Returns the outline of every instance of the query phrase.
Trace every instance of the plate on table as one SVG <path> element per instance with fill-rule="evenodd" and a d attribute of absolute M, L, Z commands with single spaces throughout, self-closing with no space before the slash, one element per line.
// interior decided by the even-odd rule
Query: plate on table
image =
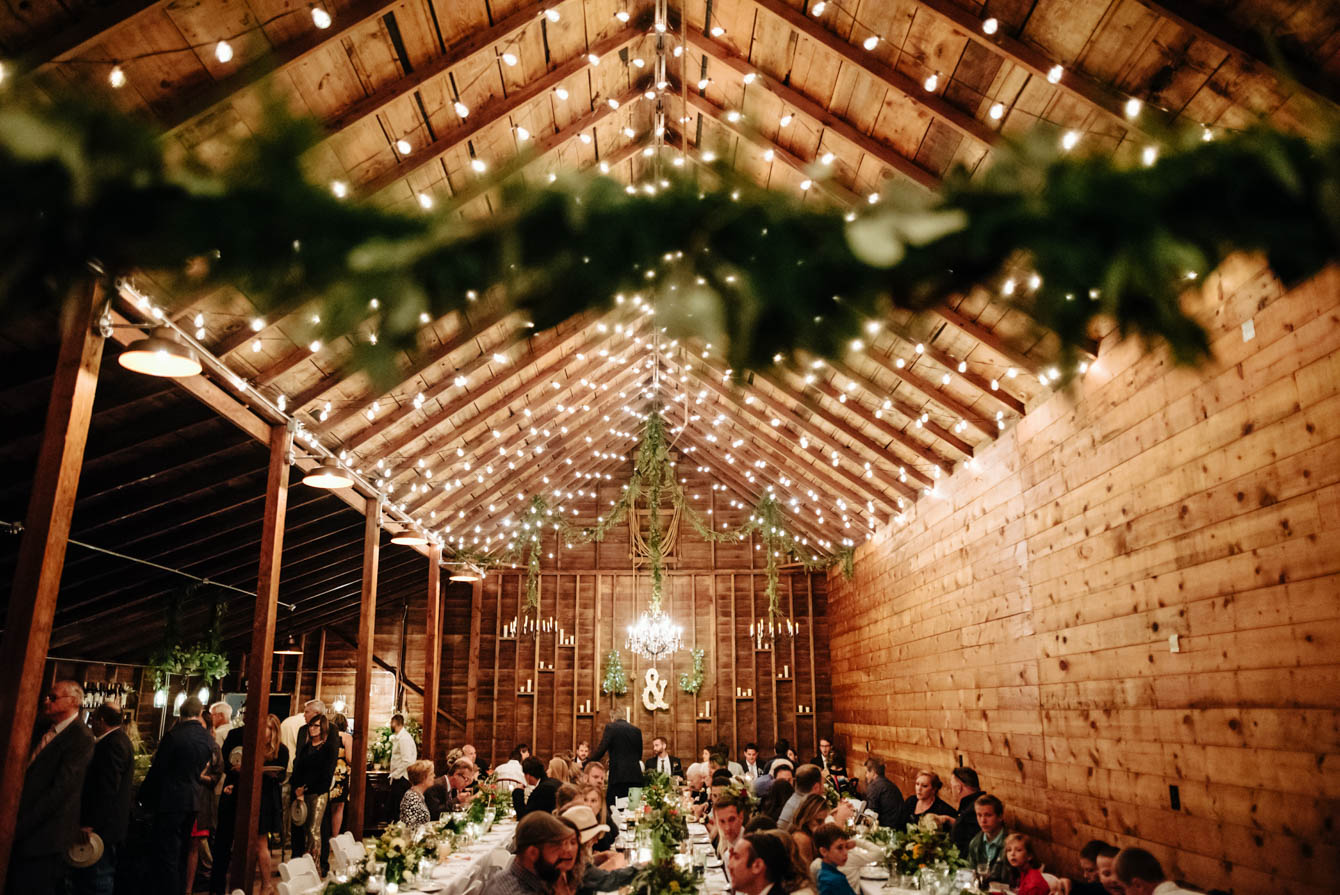
<path fill-rule="evenodd" d="M 447 883 L 436 880 L 425 880 L 415 884 L 414 891 L 428 895 L 428 893 L 437 893 L 445 891 L 447 887 Z"/>
<path fill-rule="evenodd" d="M 882 881 L 887 881 L 890 877 L 889 871 L 885 868 L 874 865 L 868 865 L 860 869 L 859 874 L 859 878 L 863 880 Z"/>

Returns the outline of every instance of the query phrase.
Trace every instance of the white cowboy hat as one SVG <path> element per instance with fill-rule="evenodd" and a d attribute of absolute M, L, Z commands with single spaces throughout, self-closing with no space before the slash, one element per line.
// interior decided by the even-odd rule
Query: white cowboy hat
<path fill-rule="evenodd" d="M 605 824 L 600 824 L 591 807 L 584 805 L 575 805 L 567 808 L 561 813 L 561 817 L 572 822 L 578 829 L 580 840 L 582 844 L 595 840 L 609 831 L 609 827 Z"/>

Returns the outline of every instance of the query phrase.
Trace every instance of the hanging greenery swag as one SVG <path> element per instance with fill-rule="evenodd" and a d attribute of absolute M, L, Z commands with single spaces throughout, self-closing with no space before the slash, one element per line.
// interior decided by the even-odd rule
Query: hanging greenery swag
<path fill-rule="evenodd" d="M 221 627 L 226 605 L 215 588 L 209 590 L 210 612 L 208 625 L 201 640 L 190 643 L 182 642 L 180 630 L 180 613 L 182 600 L 192 600 L 199 592 L 201 585 L 194 583 L 184 588 L 168 593 L 162 644 L 149 656 L 148 668 L 154 672 L 155 689 L 161 689 L 168 686 L 170 674 L 184 675 L 188 678 L 197 676 L 208 682 L 219 680 L 229 672 L 229 662 L 221 647 Z"/>
<path fill-rule="evenodd" d="M 255 134 L 214 155 L 232 162 L 211 168 L 141 122 L 90 96 L 51 99 L 17 82 L 0 87 L 0 190 L 10 198 L 0 210 L 0 315 L 8 319 L 65 300 L 95 259 L 110 280 L 148 270 L 171 294 L 155 296 L 166 306 L 221 283 L 238 288 L 264 312 L 312 300 L 319 308 L 313 339 L 356 334 L 352 363 L 383 385 L 397 380 L 401 352 L 415 348 L 424 311 L 435 318 L 462 309 L 492 286 L 500 303 L 529 316 L 538 332 L 585 310 L 610 310 L 619 293 L 640 292 L 657 300 L 657 319 L 673 334 L 718 343 L 736 374 L 772 366 L 774 355 L 840 357 L 870 318 L 885 319 L 892 308 L 924 309 L 1026 264 L 1039 278 L 1008 297 L 1070 348 L 1081 343 L 1094 317 L 1110 317 L 1123 332 L 1167 343 L 1180 361 L 1198 360 L 1207 348 L 1205 333 L 1178 303 L 1191 277 L 1202 278 L 1232 251 L 1262 251 L 1285 281 L 1309 276 L 1340 255 L 1340 128 L 1314 140 L 1259 127 L 1202 141 L 1200 132 L 1166 135 L 1153 165 L 1125 153 L 1062 151 L 1050 126 L 1021 142 L 1002 141 L 985 173 L 951 172 L 933 198 L 886 188 L 874 204 L 852 212 L 752 185 L 723 165 L 710 189 L 685 175 L 649 195 L 599 176 L 569 175 L 540 186 L 526 185 L 512 165 L 491 218 L 465 222 L 456 203 L 443 202 L 433 214 L 408 214 L 336 195 L 308 180 L 302 157 L 322 137 L 319 125 L 286 117 L 275 101 Z"/>
<path fill-rule="evenodd" d="M 753 508 L 746 523 L 732 530 L 714 530 L 711 519 L 693 508 L 676 479 L 670 453 L 666 422 L 659 410 L 648 414 L 634 460 L 634 470 L 619 499 L 594 525 L 575 526 L 565 520 L 540 494 L 532 497 L 526 513 L 517 521 L 518 534 L 497 554 L 461 552 L 464 557 L 480 566 L 496 568 L 525 564 L 527 572 L 524 608 L 531 613 L 539 610 L 539 585 L 544 529 L 553 530 L 565 544 L 598 542 L 633 513 L 641 499 L 649 509 L 649 529 L 645 537 L 651 585 L 649 612 L 661 611 L 663 594 L 665 533 L 661 524 L 663 501 L 668 497 L 676 512 L 704 539 L 716 543 L 737 542 L 756 534 L 765 552 L 765 592 L 768 599 L 768 621 L 784 619 L 778 588 L 782 566 L 791 563 L 812 572 L 839 564 L 850 577 L 852 548 L 845 547 L 831 555 L 820 555 L 789 532 L 787 517 L 771 492 L 764 495 Z"/>
<path fill-rule="evenodd" d="M 690 672 L 680 672 L 680 687 L 683 692 L 695 695 L 699 693 L 705 681 L 705 651 L 701 648 L 695 648 L 691 650 L 692 668 Z"/>

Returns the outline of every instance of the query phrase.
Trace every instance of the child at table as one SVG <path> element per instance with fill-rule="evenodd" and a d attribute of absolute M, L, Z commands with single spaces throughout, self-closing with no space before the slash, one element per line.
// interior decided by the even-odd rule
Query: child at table
<path fill-rule="evenodd" d="M 1010 869 L 1008 875 L 1018 881 L 1013 885 L 1017 895 L 1049 895 L 1050 887 L 1038 867 L 1029 836 L 1022 833 L 1012 833 L 1007 836 L 1004 843 L 1005 857 Z"/>
<path fill-rule="evenodd" d="M 813 840 L 821 861 L 818 873 L 818 895 L 857 895 L 841 869 L 846 863 L 851 845 L 850 835 L 841 827 L 834 823 L 825 823 L 814 831 Z"/>

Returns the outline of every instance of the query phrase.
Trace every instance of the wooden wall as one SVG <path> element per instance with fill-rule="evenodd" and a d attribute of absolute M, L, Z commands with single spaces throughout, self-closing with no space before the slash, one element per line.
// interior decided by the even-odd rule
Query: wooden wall
<path fill-rule="evenodd" d="M 1286 293 L 1259 263 L 1242 259 L 1207 284 L 1203 310 L 1217 359 L 1199 371 L 1173 368 L 1164 352 L 1110 343 L 1073 394 L 1055 394 L 977 459 L 978 472 L 961 471 L 941 486 L 944 497 L 920 504 L 916 518 L 858 550 L 854 581 L 830 575 L 835 728 L 856 759 L 868 750 L 889 760 L 891 775 L 907 793 L 915 769 L 971 765 L 1006 803 L 1008 821 L 1047 840 L 1040 849 L 1051 867 L 1074 869 L 1076 850 L 1091 837 L 1149 848 L 1171 874 L 1202 886 L 1273 895 L 1334 892 L 1340 871 L 1334 831 L 1340 816 L 1340 330 L 1340 274 L 1331 271 Z M 1255 337 L 1245 342 L 1242 325 L 1250 319 Z"/>

